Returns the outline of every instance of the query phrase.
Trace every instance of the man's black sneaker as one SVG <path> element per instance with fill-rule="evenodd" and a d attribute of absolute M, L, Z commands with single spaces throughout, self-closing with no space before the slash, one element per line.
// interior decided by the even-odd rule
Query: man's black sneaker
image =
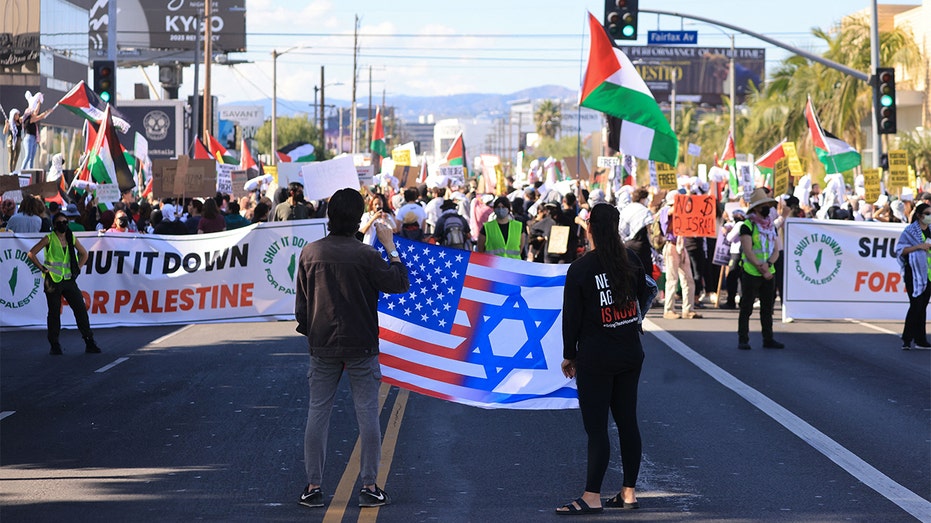
<path fill-rule="evenodd" d="M 786 348 L 784 344 L 775 340 L 771 340 L 767 341 L 763 341 L 763 347 L 766 348 L 777 349 L 781 349 Z"/>
<path fill-rule="evenodd" d="M 309 489 L 309 484 L 302 493 L 299 502 L 299 504 L 312 508 L 323 507 L 324 503 L 323 493 L 319 487 L 313 489 Z"/>
<path fill-rule="evenodd" d="M 56 343 L 52 345 L 51 346 L 49 354 L 52 355 L 61 355 L 63 354 L 61 345 L 58 343 Z"/>
<path fill-rule="evenodd" d="M 358 503 L 360 507 L 377 507 L 389 504 L 390 500 L 388 494 L 376 485 L 374 490 L 370 490 L 364 487 L 360 491 L 358 497 Z"/>
<path fill-rule="evenodd" d="M 751 350 L 751 345 L 748 343 L 744 342 L 740 342 L 739 344 L 738 342 L 738 349 L 741 350 Z"/>
<path fill-rule="evenodd" d="M 92 354 L 96 354 L 102 352 L 93 339 L 86 341 L 85 353 Z"/>

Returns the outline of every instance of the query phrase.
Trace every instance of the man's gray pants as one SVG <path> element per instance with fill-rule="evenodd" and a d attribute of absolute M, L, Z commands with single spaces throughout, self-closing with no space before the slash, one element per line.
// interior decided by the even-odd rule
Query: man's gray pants
<path fill-rule="evenodd" d="M 363 485 L 375 485 L 381 453 L 381 432 L 379 418 L 378 398 L 381 379 L 380 366 L 377 355 L 363 358 L 324 358 L 311 356 L 310 367 L 308 374 L 309 392 L 308 414 L 304 442 L 304 453 L 306 473 L 309 484 L 322 485 L 330 417 L 337 386 L 344 369 L 349 376 L 352 395 L 361 440 L 360 478 Z"/>

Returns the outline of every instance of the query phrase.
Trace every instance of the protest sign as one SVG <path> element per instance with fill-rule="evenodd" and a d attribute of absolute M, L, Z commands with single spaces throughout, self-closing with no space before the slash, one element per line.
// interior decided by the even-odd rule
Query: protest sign
<path fill-rule="evenodd" d="M 701 146 L 697 144 L 692 143 L 688 143 L 688 154 L 692 156 L 696 156 L 696 157 L 701 155 Z"/>
<path fill-rule="evenodd" d="M 774 195 L 782 195 L 787 193 L 789 188 L 788 180 L 790 171 L 789 162 L 788 158 L 784 157 L 775 162 L 774 170 L 773 191 Z"/>
<path fill-rule="evenodd" d="M 233 197 L 238 198 L 249 195 L 249 191 L 245 190 L 245 185 L 248 180 L 249 171 L 236 169 L 230 172 L 232 188 L 231 189 L 231 193 Z"/>
<path fill-rule="evenodd" d="M 399 188 L 403 189 L 410 187 L 416 187 L 418 183 L 419 169 L 411 166 L 399 165 L 394 166 L 393 176 L 398 179 Z"/>
<path fill-rule="evenodd" d="M 438 168 L 439 176 L 447 180 L 449 185 L 461 186 L 465 184 L 464 179 L 464 171 L 463 166 L 459 165 L 460 166 L 441 166 Z"/>
<path fill-rule="evenodd" d="M 233 194 L 232 172 L 238 168 L 238 166 L 234 164 L 218 164 L 217 167 L 216 188 L 216 192 L 223 194 Z"/>
<path fill-rule="evenodd" d="M 339 189 L 348 188 L 359 189 L 359 179 L 351 157 L 347 156 L 321 162 L 314 162 L 304 165 L 302 171 L 305 199 L 310 200 L 317 200 L 329 198 Z"/>
<path fill-rule="evenodd" d="M 691 237 L 713 237 L 717 236 L 716 223 L 716 201 L 712 195 L 698 195 L 676 194 L 673 213 L 673 232 L 676 236 Z"/>
<path fill-rule="evenodd" d="M 374 165 L 356 165 L 356 171 L 361 185 L 369 186 L 373 185 L 374 177 Z"/>
<path fill-rule="evenodd" d="M 798 156 L 795 142 L 785 142 L 782 147 L 785 155 L 785 158 L 788 159 L 788 166 L 789 172 L 793 177 L 797 179 L 805 174 Z"/>
<path fill-rule="evenodd" d="M 620 164 L 620 158 L 615 156 L 608 157 L 606 156 L 599 156 L 597 159 L 597 167 L 606 168 L 611 168 L 615 167 Z"/>
<path fill-rule="evenodd" d="M 37 196 L 44 198 L 53 198 L 58 195 L 60 184 L 60 180 L 52 180 L 54 181 L 40 182 L 22 187 L 22 193 Z"/>
<path fill-rule="evenodd" d="M 656 172 L 659 188 L 665 190 L 677 190 L 678 184 L 675 167 L 665 163 L 660 162 L 656 162 Z"/>
<path fill-rule="evenodd" d="M 877 168 L 873 169 L 863 169 L 864 181 L 864 188 L 865 192 L 864 197 L 865 201 L 872 204 L 879 199 L 881 192 L 881 186 L 882 168 Z"/>
<path fill-rule="evenodd" d="M 908 187 L 909 185 L 907 154 L 906 150 L 890 150 L 888 154 L 889 176 L 889 180 L 888 184 L 890 189 Z"/>
<path fill-rule="evenodd" d="M 121 200 L 121 195 L 118 184 L 112 183 L 101 183 L 97 185 L 96 193 L 97 201 L 101 203 L 114 203 Z"/>
<path fill-rule="evenodd" d="M 403 149 L 393 149 L 392 152 L 392 158 L 397 166 L 411 166 L 411 155 L 409 150 Z"/>

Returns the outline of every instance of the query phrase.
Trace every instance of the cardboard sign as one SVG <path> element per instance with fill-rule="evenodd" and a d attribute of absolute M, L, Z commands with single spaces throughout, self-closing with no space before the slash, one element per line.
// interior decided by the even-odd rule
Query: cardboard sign
<path fill-rule="evenodd" d="M 44 199 L 47 198 L 52 198 L 58 195 L 58 191 L 60 184 L 60 180 L 52 180 L 54 181 L 42 182 L 21 187 L 23 194 L 38 196 Z M 119 196 L 115 201 L 119 201 Z M 117 191 L 119 195 L 118 188 Z"/>
<path fill-rule="evenodd" d="M 716 202 L 713 195 L 698 195 L 676 194 L 673 213 L 673 232 L 676 236 L 691 237 L 709 237 L 713 238 L 717 236 L 716 223 Z"/>
<path fill-rule="evenodd" d="M 660 162 L 656 162 L 656 172 L 659 188 L 665 190 L 677 190 L 678 184 L 675 167 L 665 163 Z"/>
<path fill-rule="evenodd" d="M 864 200 L 869 203 L 874 203 L 879 199 L 881 192 L 881 186 L 882 168 L 876 168 L 874 169 L 863 169 L 864 181 L 864 188 L 865 192 L 864 196 Z"/>
<path fill-rule="evenodd" d="M 213 197 L 216 195 L 217 181 L 217 163 L 213 160 L 192 160 L 188 161 L 188 167 L 187 178 L 182 181 L 184 189 L 182 195 L 190 197 Z"/>
<path fill-rule="evenodd" d="M 302 172 L 305 198 L 309 200 L 318 200 L 330 198 L 337 190 L 348 188 L 359 189 L 359 179 L 352 158 L 348 156 L 338 158 L 321 162 L 308 163 L 302 168 Z"/>
<path fill-rule="evenodd" d="M 909 186 L 907 154 L 906 150 L 890 150 L 888 154 L 889 176 L 889 180 L 888 184 L 890 189 L 901 188 Z"/>
<path fill-rule="evenodd" d="M 8 191 L 20 190 L 21 186 L 19 176 L 15 175 L 2 175 L 0 178 L 0 193 L 4 193 Z"/>
<path fill-rule="evenodd" d="M 552 225 L 550 232 L 549 240 L 547 244 L 547 253 L 552 254 L 565 254 L 567 250 L 570 227 L 568 226 Z"/>
<path fill-rule="evenodd" d="M 232 191 L 231 193 L 233 197 L 238 198 L 249 195 L 249 191 L 245 190 L 245 183 L 248 181 L 249 171 L 236 169 L 230 172 L 231 177 Z"/>
<path fill-rule="evenodd" d="M 395 165 L 393 174 L 398 180 L 399 188 L 417 187 L 418 183 L 418 179 L 420 172 L 419 168 L 416 168 L 411 166 Z"/>
<path fill-rule="evenodd" d="M 185 155 L 180 155 L 177 162 L 175 174 L 173 179 L 172 192 L 174 196 L 182 196 L 185 192 L 185 184 L 188 174 L 188 166 L 191 159 Z"/>
<path fill-rule="evenodd" d="M 787 193 L 789 188 L 788 180 L 790 171 L 789 162 L 789 158 L 784 157 L 776 161 L 774 168 L 773 191 L 774 195 L 782 195 Z"/>
<path fill-rule="evenodd" d="M 121 195 L 118 184 L 108 183 L 102 183 L 97 185 L 96 194 L 97 201 L 101 203 L 113 203 L 121 200 Z"/>
<path fill-rule="evenodd" d="M 564 158 L 563 163 L 566 169 L 566 174 L 571 178 L 582 180 L 591 180 L 591 174 L 585 161 L 578 156 Z"/>

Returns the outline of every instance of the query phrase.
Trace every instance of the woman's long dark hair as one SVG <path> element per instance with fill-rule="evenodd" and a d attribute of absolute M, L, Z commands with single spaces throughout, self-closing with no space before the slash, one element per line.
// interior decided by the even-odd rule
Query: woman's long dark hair
<path fill-rule="evenodd" d="M 628 257 L 627 249 L 620 239 L 618 227 L 619 219 L 619 213 L 615 206 L 603 203 L 599 203 L 592 208 L 589 220 L 589 231 L 595 244 L 595 253 L 605 270 L 614 300 L 615 306 L 620 306 L 629 300 L 636 299 L 636 288 L 635 283 L 636 267 Z"/>
<path fill-rule="evenodd" d="M 911 223 L 921 220 L 924 212 L 929 206 L 927 203 L 922 203 L 917 206 L 913 212 L 911 219 Z"/>

